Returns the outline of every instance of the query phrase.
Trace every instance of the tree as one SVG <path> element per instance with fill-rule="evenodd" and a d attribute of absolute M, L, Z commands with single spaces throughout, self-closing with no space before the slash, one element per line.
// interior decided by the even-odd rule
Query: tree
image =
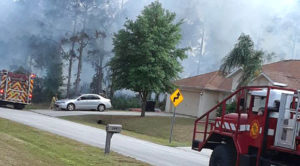
<path fill-rule="evenodd" d="M 183 48 L 179 49 L 176 47 L 181 38 L 180 29 L 180 25 L 184 22 L 181 20 L 175 24 L 174 22 L 176 14 L 162 8 L 162 6 L 157 0 L 145 8 L 135 21 L 127 20 L 124 25 L 125 28 L 120 30 L 117 34 L 114 35 L 113 42 L 114 47 L 113 51 L 115 55 L 109 63 L 112 73 L 112 81 L 115 89 L 129 89 L 139 93 L 142 103 L 142 108 L 141 117 L 145 116 L 146 101 L 148 96 L 151 92 L 166 92 L 171 90 L 174 88 L 173 81 L 178 78 L 178 73 L 182 71 L 182 67 L 179 61 L 187 57 L 185 52 L 188 48 Z"/>
<path fill-rule="evenodd" d="M 35 84 L 38 90 L 34 90 L 33 94 L 38 98 L 33 101 L 41 102 L 49 101 L 54 94 L 59 94 L 59 89 L 62 85 L 63 81 L 62 70 L 61 44 L 61 43 L 57 42 L 53 40 L 47 36 L 32 36 L 29 45 L 31 49 L 30 56 L 31 54 L 32 63 L 34 67 L 41 70 L 45 75 L 44 77 L 38 76 L 40 77 L 35 80 L 39 80 Z"/>
<path fill-rule="evenodd" d="M 103 90 L 101 86 L 103 76 L 102 67 L 103 63 L 104 55 L 103 56 L 104 45 L 98 45 L 99 40 L 103 41 L 106 36 L 106 32 L 102 30 L 107 24 L 107 22 L 112 22 L 111 15 L 115 14 L 107 11 L 111 8 L 112 4 L 118 4 L 115 2 L 104 1 L 94 0 L 79 0 L 78 3 L 81 13 L 80 15 L 82 28 L 81 32 L 78 36 L 78 54 L 77 58 L 78 62 L 77 68 L 76 79 L 74 84 L 75 86 L 75 93 L 78 94 L 79 92 L 79 86 L 81 79 L 80 79 L 83 61 L 84 57 L 88 58 L 89 62 L 91 62 L 94 69 L 95 69 L 96 73 L 100 78 L 98 83 L 99 91 Z M 83 50 L 87 48 L 92 49 L 87 51 Z M 88 51 L 88 55 L 84 54 Z"/>
<path fill-rule="evenodd" d="M 105 47 L 112 35 L 113 30 L 112 25 L 119 21 L 116 19 L 120 18 L 118 12 L 119 14 L 122 10 L 119 9 L 120 3 L 119 1 L 100 1 L 96 6 L 93 11 L 89 12 L 94 14 L 88 14 L 87 26 L 91 32 L 96 32 L 92 34 L 94 35 L 89 35 L 93 37 L 90 41 L 88 47 L 88 51 L 87 60 L 92 66 L 95 72 L 93 79 L 90 85 L 91 91 L 93 93 L 97 93 L 97 94 L 105 92 L 107 96 L 107 94 L 110 81 L 108 75 L 109 69 L 106 64 L 108 60 L 111 56 L 111 51 L 108 51 Z"/>
<path fill-rule="evenodd" d="M 69 98 L 70 98 L 71 88 L 72 70 L 74 60 L 76 57 L 76 52 L 74 51 L 75 47 L 75 45 L 76 39 L 75 41 L 76 36 L 74 35 L 75 31 L 74 29 L 73 37 L 72 35 L 70 38 L 63 38 L 61 41 L 61 52 L 63 59 L 68 61 L 68 69 L 67 84 L 67 88 L 66 97 Z M 68 51 L 65 51 L 63 47 L 63 45 L 68 44 L 70 43 L 71 43 L 71 45 L 69 49 L 68 47 Z M 74 26 L 75 28 L 75 25 Z"/>
<path fill-rule="evenodd" d="M 77 58 L 78 60 L 77 71 L 76 75 L 76 79 L 74 83 L 75 89 L 74 87 L 75 91 L 75 94 L 78 95 L 79 93 L 79 87 L 81 79 L 82 66 L 83 56 L 83 52 L 84 48 L 88 45 L 89 40 L 89 36 L 83 31 L 77 36 L 77 41 L 79 45 L 78 50 L 77 48 L 78 54 Z"/>
<path fill-rule="evenodd" d="M 88 60 L 91 64 L 95 71 L 92 82 L 91 81 L 90 87 L 92 91 L 92 93 L 96 93 L 97 94 L 102 93 L 103 87 L 102 89 L 103 75 L 104 75 L 103 72 L 104 65 L 103 67 L 104 62 L 105 54 L 107 54 L 104 49 L 104 38 L 106 37 L 105 33 L 101 33 L 101 38 L 97 36 L 99 36 L 97 31 L 96 30 L 97 35 L 95 39 L 91 40 L 90 44 L 90 48 L 91 48 L 88 52 Z"/>
<path fill-rule="evenodd" d="M 52 63 L 51 63 L 47 69 L 46 73 L 46 77 L 44 79 L 44 87 L 45 85 L 44 93 L 47 97 L 48 101 L 50 101 L 51 97 L 55 95 L 56 94 L 60 95 L 60 93 L 59 89 L 62 85 L 63 84 L 62 69 L 62 64 L 60 61 L 62 60 L 57 61 Z"/>
<path fill-rule="evenodd" d="M 247 85 L 258 73 L 260 73 L 263 61 L 264 53 L 263 51 L 254 49 L 254 43 L 251 39 L 249 35 L 242 34 L 239 36 L 238 41 L 228 55 L 223 58 L 223 62 L 221 66 L 220 65 L 220 70 L 223 74 L 227 74 L 231 72 L 235 69 L 240 68 L 244 71 L 239 81 L 239 83 L 238 87 Z"/>

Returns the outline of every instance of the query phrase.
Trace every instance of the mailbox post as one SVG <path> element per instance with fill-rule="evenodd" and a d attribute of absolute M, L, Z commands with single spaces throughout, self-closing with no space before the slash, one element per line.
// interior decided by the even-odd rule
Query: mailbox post
<path fill-rule="evenodd" d="M 106 139 L 105 150 L 105 154 L 107 154 L 111 151 L 110 150 L 111 139 L 114 133 L 120 133 L 122 128 L 122 125 L 116 124 L 108 124 L 106 127 Z"/>

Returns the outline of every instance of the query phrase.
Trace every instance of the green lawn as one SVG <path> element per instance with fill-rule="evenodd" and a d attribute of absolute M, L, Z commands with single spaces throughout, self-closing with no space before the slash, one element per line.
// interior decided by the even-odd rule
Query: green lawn
<path fill-rule="evenodd" d="M 173 146 L 190 146 L 191 144 L 193 129 L 194 119 L 190 118 L 176 118 L 173 135 L 173 140 L 171 144 L 169 144 L 169 139 L 171 123 L 171 117 L 146 117 L 142 118 L 138 116 L 114 116 L 92 115 L 82 115 L 80 116 L 71 116 L 61 117 L 61 118 L 72 121 L 92 126 L 104 129 L 106 124 L 110 123 L 115 124 L 122 124 L 123 127 L 122 134 L 150 141 L 156 143 L 164 145 Z M 102 120 L 102 124 L 97 124 L 98 120 Z"/>
<path fill-rule="evenodd" d="M 104 155 L 104 153 L 101 149 L 80 143 L 66 138 L 42 131 L 4 119 L 0 119 L 0 165 L 11 165 L 34 166 L 53 166 L 51 165 L 60 166 L 72 165 L 76 166 L 99 165 L 103 166 L 120 165 L 147 165 L 147 164 L 128 157 L 123 156 L 113 152 L 109 155 Z"/>

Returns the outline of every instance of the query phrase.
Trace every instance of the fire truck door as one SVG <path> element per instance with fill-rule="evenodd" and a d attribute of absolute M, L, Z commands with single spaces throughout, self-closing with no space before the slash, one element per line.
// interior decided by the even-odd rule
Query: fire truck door
<path fill-rule="evenodd" d="M 277 146 L 291 149 L 295 150 L 295 142 L 296 134 L 298 126 L 297 121 L 298 111 L 295 110 L 300 110 L 299 109 L 299 102 L 297 102 L 297 104 L 296 109 L 292 109 L 291 107 L 291 103 L 293 99 L 294 95 L 292 94 L 285 94 L 283 93 L 281 97 L 279 112 L 279 116 L 278 118 L 274 145 Z M 299 98 L 299 92 L 297 96 L 298 100 Z"/>

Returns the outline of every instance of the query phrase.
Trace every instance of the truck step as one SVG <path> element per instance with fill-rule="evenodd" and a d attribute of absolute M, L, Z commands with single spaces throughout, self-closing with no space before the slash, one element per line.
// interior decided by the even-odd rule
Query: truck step
<path fill-rule="evenodd" d="M 193 140 L 192 145 L 192 149 L 195 150 L 199 150 L 199 146 L 202 142 L 198 140 Z"/>

